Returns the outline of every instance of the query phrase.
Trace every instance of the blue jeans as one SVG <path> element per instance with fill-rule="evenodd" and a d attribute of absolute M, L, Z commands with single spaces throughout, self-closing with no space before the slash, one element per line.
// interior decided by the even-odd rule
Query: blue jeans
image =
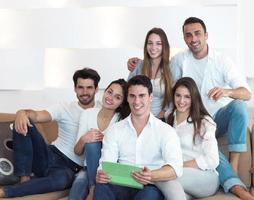
<path fill-rule="evenodd" d="M 86 160 L 87 174 L 88 181 L 89 187 L 93 185 L 95 185 L 95 179 L 97 171 L 97 169 L 99 165 L 99 160 L 101 156 L 101 154 L 102 142 L 95 142 L 93 143 L 89 143 L 85 144 L 85 146 L 84 151 Z"/>
<path fill-rule="evenodd" d="M 88 194 L 88 183 L 86 170 L 81 170 L 77 175 L 73 183 L 70 191 L 68 196 L 68 200 L 82 200 L 86 199 L 86 198 Z"/>
<path fill-rule="evenodd" d="M 248 118 L 247 107 L 243 101 L 239 100 L 234 100 L 216 112 L 214 119 L 217 125 L 216 138 L 220 137 L 227 133 L 228 139 L 228 150 L 231 152 L 243 152 L 247 150 L 246 139 L 246 134 L 248 122 Z M 217 169 L 219 176 L 221 186 L 223 187 L 225 192 L 228 192 L 231 187 L 235 185 L 239 185 L 245 188 L 246 187 L 239 178 L 233 169 L 227 158 L 225 157 L 223 153 L 219 152 L 220 163 Z"/>
<path fill-rule="evenodd" d="M 229 192 L 230 188 L 235 185 L 239 185 L 246 189 L 247 189 L 243 182 L 240 180 L 236 173 L 233 169 L 227 158 L 226 158 L 224 154 L 219 151 L 219 166 L 215 169 L 217 170 L 219 174 L 219 178 L 220 184 L 223 188 L 226 193 Z"/>
<path fill-rule="evenodd" d="M 216 137 L 218 138 L 226 134 L 228 138 L 228 148 L 229 152 L 244 152 L 247 150 L 246 139 L 246 134 L 248 123 L 248 118 L 247 107 L 245 103 L 243 101 L 239 100 L 233 100 L 232 102 L 218 110 L 216 114 L 215 113 L 214 121 L 216 122 L 217 126 Z"/>
<path fill-rule="evenodd" d="M 81 171 L 75 179 L 72 185 L 68 199 L 71 200 L 83 200 L 87 197 L 88 193 L 88 190 L 90 186 L 95 185 L 95 179 L 99 162 L 99 160 L 101 156 L 101 152 L 102 142 L 96 142 L 94 143 L 89 143 L 85 144 L 85 146 L 84 150 L 86 161 L 86 169 L 85 171 Z"/>
<path fill-rule="evenodd" d="M 109 184 L 96 184 L 95 189 L 94 196 L 94 200 L 132 200 L 130 199 L 139 200 L 163 200 L 164 197 L 160 191 L 156 186 L 152 185 L 147 185 L 141 190 L 132 188 Z"/>
<path fill-rule="evenodd" d="M 65 189 L 70 187 L 73 181 L 75 173 L 79 170 L 79 166 L 59 151 L 55 146 L 46 144 L 43 138 L 34 125 L 32 127 L 28 127 L 28 132 L 26 136 L 19 134 L 14 130 L 13 133 L 13 139 L 14 161 L 15 159 L 14 168 L 15 174 L 18 176 L 30 176 L 33 171 L 35 177 L 26 182 L 16 184 L 16 185 L 5 186 L 4 189 L 6 197 L 15 197 L 35 194 L 44 193 Z"/>

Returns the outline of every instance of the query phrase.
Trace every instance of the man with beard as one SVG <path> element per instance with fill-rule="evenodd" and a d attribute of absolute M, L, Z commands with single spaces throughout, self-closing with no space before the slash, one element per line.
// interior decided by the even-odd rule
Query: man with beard
<path fill-rule="evenodd" d="M 80 115 L 83 110 L 95 106 L 95 95 L 98 90 L 98 84 L 101 78 L 95 70 L 88 68 L 84 68 L 75 72 L 73 76 L 74 88 L 78 101 L 68 103 L 64 103 L 53 106 L 45 110 L 40 111 L 30 110 L 20 110 L 16 112 L 15 127 L 13 134 L 13 146 L 15 163 L 14 164 L 15 174 L 20 177 L 20 183 L 13 185 L 0 188 L 0 197 L 15 197 L 43 193 L 50 192 L 69 188 L 72 184 L 75 175 L 83 166 L 82 156 L 77 156 L 74 152 L 74 147 L 76 140 L 76 136 L 78 129 L 78 124 Z M 46 144 L 42 136 L 35 127 L 34 123 L 39 122 L 49 122 L 54 120 L 58 122 L 58 138 L 50 145 Z M 34 179 L 30 177 L 31 173 L 34 173 Z"/>

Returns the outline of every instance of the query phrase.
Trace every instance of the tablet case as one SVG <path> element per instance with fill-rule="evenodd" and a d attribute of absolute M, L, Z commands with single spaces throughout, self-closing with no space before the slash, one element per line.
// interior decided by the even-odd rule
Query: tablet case
<path fill-rule="evenodd" d="M 131 165 L 124 164 L 111 162 L 104 161 L 103 163 L 102 161 L 102 169 L 106 172 L 109 177 L 111 177 L 111 182 L 109 183 L 113 184 L 130 187 L 139 189 L 143 189 L 144 185 L 140 183 L 135 180 L 131 175 L 132 172 L 135 171 L 140 171 L 144 170 L 142 168 Z"/>

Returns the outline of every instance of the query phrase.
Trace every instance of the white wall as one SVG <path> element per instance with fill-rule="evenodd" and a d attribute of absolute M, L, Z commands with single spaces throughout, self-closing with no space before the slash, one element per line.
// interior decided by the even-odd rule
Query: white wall
<path fill-rule="evenodd" d="M 254 77 L 254 33 L 253 24 L 254 14 L 253 10 L 254 6 L 254 2 L 250 0 L 243 0 L 239 2 L 238 17 L 239 15 L 238 21 L 238 25 L 239 45 L 238 43 L 239 55 L 240 61 L 242 65 L 241 68 L 245 69 L 247 77 Z"/>
<path fill-rule="evenodd" d="M 241 38 L 238 34 L 239 20 L 239 4 L 234 0 L 214 1 L 208 0 L 202 1 L 194 0 L 191 4 L 186 0 L 170 1 L 160 0 L 155 2 L 142 0 L 119 1 L 113 0 L 101 1 L 61 0 L 0 0 L 0 25 L 1 29 L 0 46 L 0 96 L 0 112 L 13 112 L 18 109 L 27 107 L 34 108 L 44 108 L 59 101 L 76 99 L 73 92 L 72 74 L 78 68 L 86 66 L 96 68 L 102 77 L 101 88 L 105 87 L 111 80 L 120 77 L 127 77 L 126 61 L 129 56 L 142 56 L 143 44 L 146 32 L 153 27 L 162 27 L 167 33 L 173 52 L 176 52 L 185 47 L 182 37 L 181 26 L 185 18 L 192 16 L 200 17 L 206 22 L 209 34 L 209 42 L 214 47 L 228 54 L 238 65 L 245 60 L 238 48 Z M 243 68 L 243 72 L 248 71 Z M 245 9 L 249 6 L 244 5 Z"/>

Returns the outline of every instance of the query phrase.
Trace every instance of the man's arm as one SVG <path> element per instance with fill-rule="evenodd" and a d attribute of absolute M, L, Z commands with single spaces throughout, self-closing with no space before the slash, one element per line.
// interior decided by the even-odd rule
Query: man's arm
<path fill-rule="evenodd" d="M 137 63 L 138 63 L 138 61 L 142 60 L 137 57 L 133 57 L 133 58 L 128 59 L 127 64 L 128 70 L 132 72 L 135 68 Z"/>
<path fill-rule="evenodd" d="M 164 165 L 166 166 L 162 166 L 160 169 L 152 170 L 152 181 L 159 181 L 172 180 L 177 178 L 177 176 L 174 169 L 169 165 Z"/>
<path fill-rule="evenodd" d="M 137 180 L 139 182 L 145 185 L 154 182 L 159 181 L 163 181 L 176 179 L 177 176 L 173 168 L 169 165 L 165 165 L 160 168 L 155 170 L 150 170 L 149 168 L 145 167 L 144 168 L 141 172 L 133 172 L 132 174 L 133 178 Z"/>
<path fill-rule="evenodd" d="M 216 101 L 221 98 L 224 97 L 229 97 L 235 99 L 245 100 L 249 100 L 251 97 L 251 92 L 244 87 L 240 87 L 233 89 L 224 89 L 219 87 L 215 87 L 209 91 L 208 94 L 209 98 L 210 98 Z"/>
<path fill-rule="evenodd" d="M 184 161 L 183 163 L 183 167 L 186 167 L 199 169 L 198 165 L 197 164 L 196 160 L 192 159 L 194 160 Z"/>
<path fill-rule="evenodd" d="M 52 120 L 51 116 L 48 111 L 45 110 L 41 111 L 36 111 L 32 110 L 28 109 L 30 110 L 20 110 L 16 112 L 15 126 L 15 130 L 19 133 L 25 135 L 26 135 L 27 131 L 27 126 L 32 127 L 32 125 L 29 120 L 30 119 L 34 122 L 48 122 Z"/>

